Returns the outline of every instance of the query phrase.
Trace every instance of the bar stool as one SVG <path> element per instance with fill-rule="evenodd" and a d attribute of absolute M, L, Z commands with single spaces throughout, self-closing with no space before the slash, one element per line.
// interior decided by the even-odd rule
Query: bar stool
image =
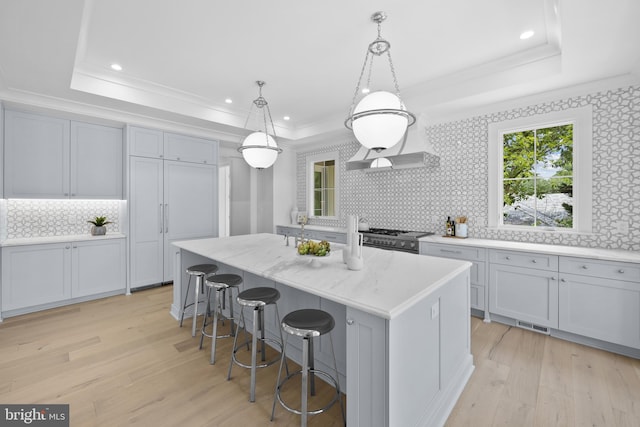
<path fill-rule="evenodd" d="M 205 276 L 212 274 L 218 271 L 218 266 L 214 264 L 199 264 L 191 266 L 186 269 L 186 273 L 189 275 L 189 279 L 181 314 L 180 327 L 182 327 L 185 312 L 186 308 L 193 305 L 194 307 L 192 329 L 192 337 L 195 337 L 196 331 L 198 305 L 200 292 L 204 292 L 203 284 Z M 194 302 L 187 304 L 188 295 L 191 284 L 191 280 L 194 275 L 196 277 L 196 281 L 194 295 Z"/>
<path fill-rule="evenodd" d="M 266 337 L 265 336 L 264 307 L 271 304 L 275 307 L 276 317 L 279 325 L 280 319 L 276 302 L 280 298 L 280 294 L 277 289 L 270 287 L 257 287 L 241 291 L 237 297 L 237 301 L 241 307 L 240 319 L 237 323 L 227 380 L 231 379 L 232 368 L 234 363 L 245 368 L 251 369 L 250 396 L 250 402 L 255 402 L 256 372 L 256 368 L 264 368 L 272 365 L 280 360 L 282 352 L 282 333 L 280 330 L 280 342 Z M 251 346 L 251 365 L 243 363 L 237 359 L 236 354 L 240 347 L 245 346 L 249 349 L 249 342 L 246 329 L 246 323 L 244 315 L 244 307 L 248 307 L 253 309 L 253 322 Z M 277 345 L 280 349 L 280 354 L 272 360 L 266 361 L 266 342 L 271 342 Z M 241 322 L 244 332 L 245 340 L 242 344 L 237 345 L 238 336 Z M 258 341 L 260 341 L 261 364 L 257 364 Z"/>
<path fill-rule="evenodd" d="M 218 338 L 226 338 L 234 335 L 234 318 L 232 294 L 234 288 L 238 293 L 238 288 L 243 280 L 241 276 L 234 274 L 213 274 L 205 277 L 207 308 L 206 308 L 204 321 L 201 330 L 200 349 L 202 349 L 204 337 L 206 336 L 212 339 L 211 348 L 210 365 L 215 363 L 216 342 Z M 223 325 L 225 319 L 230 321 L 230 333 L 225 335 L 217 335 L 217 330 L 219 315 L 222 317 Z M 222 312 L 225 305 L 225 296 L 228 290 L 229 308 L 229 317 L 225 317 Z M 209 319 L 212 319 L 212 333 L 207 335 L 206 330 Z M 212 291 L 214 293 L 213 314 L 211 312 L 211 302 L 210 300 Z"/>
<path fill-rule="evenodd" d="M 281 382 L 282 362 L 287 358 L 284 350 L 278 374 L 272 409 L 271 421 L 273 422 L 277 400 L 287 411 L 301 415 L 301 426 L 306 427 L 308 415 L 314 415 L 324 412 L 332 406 L 336 401 L 340 402 L 341 410 L 345 426 L 346 426 L 346 418 L 339 385 L 339 377 L 331 332 L 335 325 L 335 320 L 329 313 L 316 309 L 304 309 L 291 312 L 284 317 L 281 324 L 282 330 L 290 335 L 298 336 L 303 338 L 302 357 L 302 363 L 301 370 L 288 374 Z M 323 371 L 315 369 L 314 365 L 313 344 L 313 338 L 317 337 L 329 333 L 335 373 L 335 378 Z M 332 400 L 322 408 L 312 410 L 308 410 L 308 393 L 315 396 L 315 375 L 319 375 L 325 378 L 335 386 L 336 393 Z M 292 408 L 284 402 L 281 396 L 281 391 L 284 384 L 298 374 L 302 376 L 301 399 L 301 406 L 300 410 Z M 286 349 L 288 335 L 285 335 L 283 346 Z"/>

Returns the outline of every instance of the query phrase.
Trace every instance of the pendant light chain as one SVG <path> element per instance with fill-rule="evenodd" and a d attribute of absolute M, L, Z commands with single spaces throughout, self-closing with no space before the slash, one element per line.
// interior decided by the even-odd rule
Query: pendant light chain
<path fill-rule="evenodd" d="M 351 104 L 350 111 L 350 115 L 353 114 L 356 102 L 356 99 L 358 95 L 359 94 L 361 81 L 365 71 L 367 62 L 369 58 L 369 52 L 368 49 L 362 66 L 360 74 L 354 93 Z"/>

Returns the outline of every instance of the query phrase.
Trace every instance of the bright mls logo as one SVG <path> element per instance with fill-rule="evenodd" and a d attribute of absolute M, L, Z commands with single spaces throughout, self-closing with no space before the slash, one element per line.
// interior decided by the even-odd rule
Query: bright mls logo
<path fill-rule="evenodd" d="M 0 405 L 0 426 L 26 426 L 24 425 L 47 427 L 69 427 L 69 404 L 58 404 L 56 405 Z"/>

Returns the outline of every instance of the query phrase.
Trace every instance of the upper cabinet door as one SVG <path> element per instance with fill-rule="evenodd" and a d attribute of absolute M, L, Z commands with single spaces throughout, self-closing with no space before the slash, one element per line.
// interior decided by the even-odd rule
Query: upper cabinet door
<path fill-rule="evenodd" d="M 4 196 L 8 198 L 69 198 L 69 147 L 70 121 L 32 114 L 12 111 L 5 111 L 5 156 L 4 160 L 5 170 L 4 183 L 5 187 Z"/>
<path fill-rule="evenodd" d="M 187 136 L 168 133 L 164 133 L 164 159 L 170 160 L 206 164 L 217 164 L 217 150 L 218 146 L 217 142 L 209 140 Z"/>
<path fill-rule="evenodd" d="M 164 148 L 164 134 L 162 131 L 149 129 L 133 126 L 128 126 L 128 133 L 129 155 L 154 158 L 163 158 Z"/>
<path fill-rule="evenodd" d="M 123 129 L 71 121 L 71 190 L 70 197 L 80 199 L 122 199 L 123 191 L 122 177 L 123 173 Z"/>

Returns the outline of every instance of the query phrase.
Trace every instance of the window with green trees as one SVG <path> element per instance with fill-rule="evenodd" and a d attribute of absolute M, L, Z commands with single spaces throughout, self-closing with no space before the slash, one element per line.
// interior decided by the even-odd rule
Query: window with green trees
<path fill-rule="evenodd" d="M 324 160 L 313 163 L 313 208 L 313 216 L 335 216 L 335 160 Z"/>
<path fill-rule="evenodd" d="M 538 227 L 573 228 L 573 211 L 574 207 L 573 190 L 574 186 L 573 163 L 573 136 L 574 128 L 572 122 L 550 127 L 524 130 L 502 134 L 503 174 L 502 178 L 503 210 L 503 224 L 512 225 Z"/>

